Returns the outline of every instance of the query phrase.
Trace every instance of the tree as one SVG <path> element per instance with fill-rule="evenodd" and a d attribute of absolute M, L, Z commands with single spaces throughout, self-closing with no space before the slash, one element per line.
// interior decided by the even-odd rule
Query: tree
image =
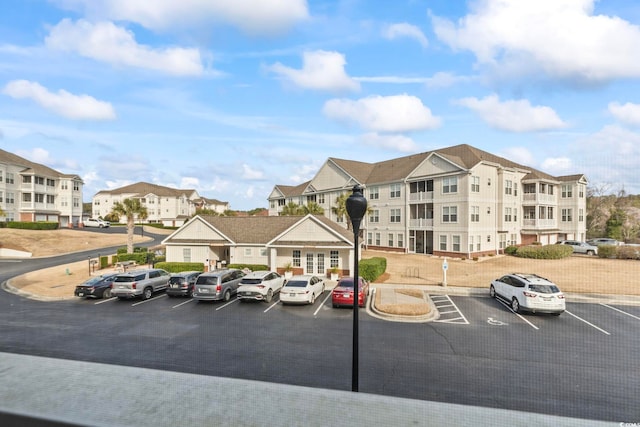
<path fill-rule="evenodd" d="M 280 213 L 281 216 L 299 216 L 304 215 L 304 212 L 302 207 L 293 202 L 289 202 L 288 204 L 284 206 L 284 207 Z"/>
<path fill-rule="evenodd" d="M 324 213 L 324 208 L 321 207 L 318 203 L 314 202 L 308 202 L 306 206 L 302 206 L 301 209 L 304 214 L 321 215 L 325 214 Z"/>
<path fill-rule="evenodd" d="M 133 240 L 135 225 L 135 221 L 136 217 L 140 220 L 146 219 L 148 216 L 147 208 L 141 204 L 140 199 L 132 199 L 128 198 L 123 200 L 122 202 L 115 202 L 110 213 L 119 217 L 126 217 L 127 221 L 127 253 L 133 253 Z"/>
<path fill-rule="evenodd" d="M 341 222 L 346 221 L 347 223 L 347 230 L 351 230 L 351 225 L 346 208 L 346 201 L 348 197 L 347 193 L 342 193 L 337 197 L 335 201 L 335 205 L 331 209 L 332 213 L 336 215 L 337 219 L 337 222 Z"/>

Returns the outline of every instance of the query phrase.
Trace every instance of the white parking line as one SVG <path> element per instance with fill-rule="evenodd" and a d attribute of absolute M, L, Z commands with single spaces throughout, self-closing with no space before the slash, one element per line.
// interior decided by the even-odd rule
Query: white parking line
<path fill-rule="evenodd" d="M 162 298 L 167 297 L 166 293 L 157 297 L 151 298 L 147 300 L 143 300 L 139 302 L 132 304 L 132 307 L 135 306 L 152 301 Z"/>
<path fill-rule="evenodd" d="M 94 305 L 102 304 L 108 302 L 113 301 L 117 299 L 117 297 L 112 297 L 108 299 L 103 299 L 99 301 L 95 302 L 94 301 Z"/>
<path fill-rule="evenodd" d="M 322 302 L 315 312 L 314 311 L 314 316 L 316 316 L 319 311 L 324 307 L 324 305 L 326 302 L 331 296 L 331 292 L 329 292 L 327 296 Z"/>
<path fill-rule="evenodd" d="M 265 313 L 272 309 L 274 307 L 278 305 L 279 301 L 277 301 L 275 302 L 268 307 L 268 308 L 263 311 Z"/>
<path fill-rule="evenodd" d="M 216 307 L 216 311 L 220 310 L 225 307 L 234 303 L 238 302 L 240 300 L 237 298 L 233 300 L 231 300 L 225 304 L 217 308 Z"/>
<path fill-rule="evenodd" d="M 594 328 L 606 334 L 607 335 L 611 335 L 610 333 L 585 320 L 574 314 L 566 310 L 565 309 L 565 313 L 566 313 L 581 321 Z"/>
<path fill-rule="evenodd" d="M 195 300 L 192 298 L 189 299 L 187 299 L 187 300 L 172 307 L 173 308 L 171 309 L 176 308 L 191 302 Z"/>
<path fill-rule="evenodd" d="M 449 295 L 440 295 L 436 296 L 430 296 L 435 305 L 441 315 L 444 314 L 458 313 L 461 316 L 454 318 L 439 319 L 434 322 L 443 323 L 451 323 L 464 324 L 469 325 L 470 323 L 459 308 L 457 306 L 450 297 Z M 446 308 L 448 307 L 453 307 L 455 310 L 440 311 L 441 308 Z M 462 320 L 462 322 L 458 321 Z"/>
<path fill-rule="evenodd" d="M 624 311 L 608 305 L 603 303 L 600 303 L 600 305 L 609 308 L 613 310 L 631 317 L 635 319 L 640 320 L 640 317 L 638 317 L 632 314 L 628 313 Z"/>
<path fill-rule="evenodd" d="M 510 305 L 498 298 L 495 299 L 498 301 L 507 308 L 513 313 L 521 319 L 528 324 L 533 328 L 537 330 L 539 330 L 539 328 L 529 321 L 524 317 L 518 313 L 515 312 L 510 306 Z"/>

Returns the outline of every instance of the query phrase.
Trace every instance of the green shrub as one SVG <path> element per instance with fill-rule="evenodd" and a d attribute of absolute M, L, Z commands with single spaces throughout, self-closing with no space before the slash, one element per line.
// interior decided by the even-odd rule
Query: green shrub
<path fill-rule="evenodd" d="M 573 249 L 569 245 L 552 244 L 550 245 L 531 245 L 518 247 L 515 255 L 522 258 L 543 259 L 560 259 L 568 257 L 573 253 Z"/>
<path fill-rule="evenodd" d="M 616 247 L 616 258 L 621 259 L 640 259 L 640 247 L 636 246 L 625 245 Z"/>
<path fill-rule="evenodd" d="M 100 256 L 99 261 L 99 263 L 100 269 L 104 269 L 108 267 L 108 256 Z"/>
<path fill-rule="evenodd" d="M 157 262 L 154 267 L 163 269 L 170 273 L 176 273 L 184 271 L 204 271 L 204 263 L 186 262 Z"/>
<path fill-rule="evenodd" d="M 114 263 L 125 261 L 134 261 L 140 265 L 144 264 L 153 263 L 157 261 L 153 253 L 143 252 L 138 252 L 133 254 L 121 253 L 117 253 L 119 254 L 112 258 Z"/>
<path fill-rule="evenodd" d="M 504 251 L 506 255 L 515 255 L 518 249 L 518 247 L 513 245 L 509 245 L 511 246 L 506 247 Z"/>
<path fill-rule="evenodd" d="M 386 272 L 387 262 L 386 258 L 380 257 L 375 257 L 373 258 L 360 260 L 358 267 L 359 271 L 359 275 L 369 282 L 373 282 L 379 277 Z"/>
<path fill-rule="evenodd" d="M 7 228 L 23 229 L 28 230 L 54 230 L 59 228 L 59 222 L 43 222 L 45 221 L 37 222 L 29 222 L 15 221 L 7 222 Z"/>
<path fill-rule="evenodd" d="M 617 258 L 617 250 L 616 252 L 617 247 L 613 245 L 598 245 L 598 257 L 603 258 Z"/>
<path fill-rule="evenodd" d="M 134 255 L 136 253 L 148 252 L 148 248 L 144 247 L 138 247 L 134 246 L 133 251 Z M 120 247 L 118 248 L 116 253 L 119 255 L 122 254 L 127 254 L 127 248 L 125 245 L 124 247 Z"/>

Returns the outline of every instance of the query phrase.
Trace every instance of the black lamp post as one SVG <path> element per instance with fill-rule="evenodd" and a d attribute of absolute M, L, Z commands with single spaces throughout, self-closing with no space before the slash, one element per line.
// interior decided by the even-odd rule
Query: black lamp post
<path fill-rule="evenodd" d="M 358 269 L 359 255 L 359 244 L 358 242 L 360 225 L 367 208 L 367 201 L 363 195 L 363 188 L 357 184 L 352 190 L 352 194 L 346 201 L 346 209 L 351 221 L 354 235 L 354 265 L 353 284 L 354 288 L 353 297 L 353 337 L 352 360 L 352 391 L 358 392 L 358 334 L 358 314 L 359 306 L 358 302 L 359 286 L 359 273 Z"/>

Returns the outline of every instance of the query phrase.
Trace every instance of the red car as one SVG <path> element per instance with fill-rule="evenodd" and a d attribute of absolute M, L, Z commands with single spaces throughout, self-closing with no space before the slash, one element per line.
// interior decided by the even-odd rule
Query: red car
<path fill-rule="evenodd" d="M 332 292 L 332 307 L 347 306 L 353 307 L 353 277 L 344 277 L 339 280 L 337 285 Z M 361 277 L 359 279 L 358 306 L 364 307 L 369 291 L 369 283 Z"/>

